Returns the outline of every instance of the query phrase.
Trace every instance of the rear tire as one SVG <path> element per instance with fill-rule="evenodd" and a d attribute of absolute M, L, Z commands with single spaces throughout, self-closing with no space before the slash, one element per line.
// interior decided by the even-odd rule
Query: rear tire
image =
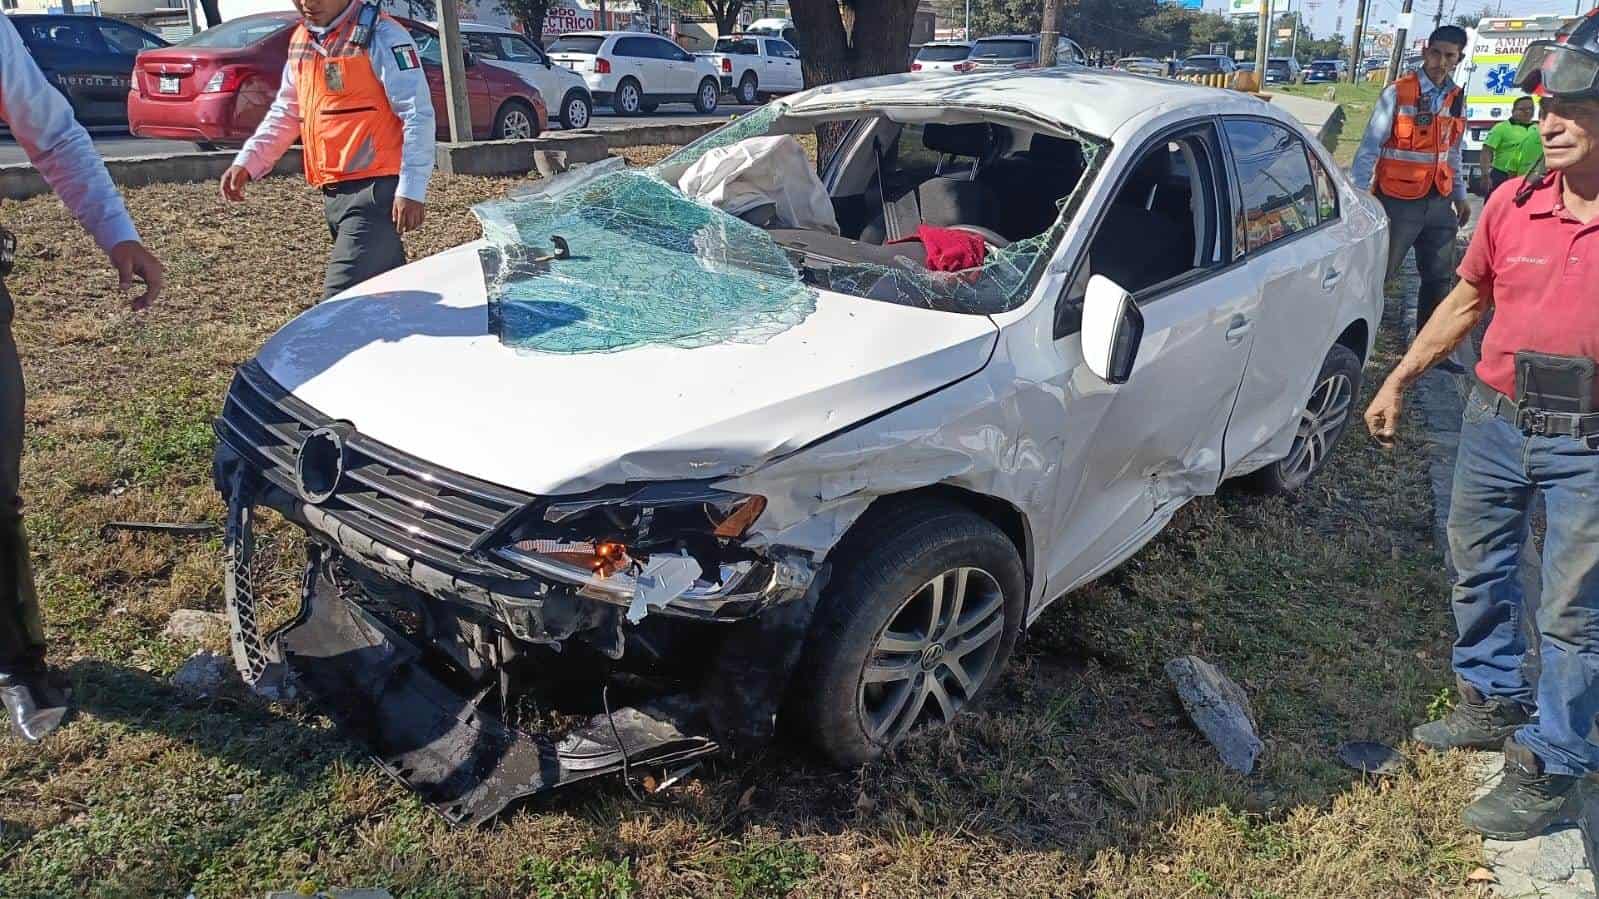
<path fill-rule="evenodd" d="M 754 105 L 759 101 L 760 97 L 756 75 L 747 72 L 738 85 L 736 96 L 739 102 L 744 105 Z"/>
<path fill-rule="evenodd" d="M 1011 540 L 992 523 L 957 505 L 928 501 L 894 507 L 857 525 L 851 540 L 835 551 L 835 573 L 821 600 L 807 643 L 807 655 L 795 682 L 794 705 L 817 748 L 836 765 L 853 768 L 879 757 L 920 726 L 945 723 L 974 703 L 998 680 L 1021 629 L 1025 605 L 1025 580 L 1021 558 Z"/>
<path fill-rule="evenodd" d="M 617 115 L 628 116 L 637 115 L 644 106 L 642 89 L 638 82 L 631 78 L 624 78 L 618 83 L 617 88 L 612 97 L 612 108 Z"/>
<path fill-rule="evenodd" d="M 500 108 L 496 115 L 493 133 L 493 138 L 497 140 L 516 139 L 530 139 L 538 136 L 539 128 L 536 115 L 529 105 L 520 100 L 513 99 L 505 102 Z"/>
<path fill-rule="evenodd" d="M 559 119 L 564 129 L 579 129 L 588 127 L 592 119 L 592 103 L 581 91 L 573 90 L 568 92 L 561 103 Z"/>
<path fill-rule="evenodd" d="M 711 78 L 704 78 L 700 84 L 695 98 L 694 105 L 697 111 L 702 114 L 709 114 L 715 111 L 719 103 L 720 90 L 716 81 Z"/>
<path fill-rule="evenodd" d="M 1288 456 L 1242 478 L 1243 486 L 1260 493 L 1279 495 L 1293 493 L 1307 484 L 1324 466 L 1338 440 L 1356 414 L 1355 402 L 1360 396 L 1362 370 L 1359 358 L 1350 348 L 1335 344 L 1328 353 L 1315 381 L 1292 446 Z"/>

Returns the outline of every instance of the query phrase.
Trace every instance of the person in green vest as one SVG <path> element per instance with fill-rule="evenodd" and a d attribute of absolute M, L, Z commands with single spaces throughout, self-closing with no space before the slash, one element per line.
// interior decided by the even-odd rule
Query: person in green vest
<path fill-rule="evenodd" d="M 1514 102 L 1510 119 L 1494 126 L 1484 140 L 1480 161 L 1480 169 L 1484 177 L 1484 196 L 1489 195 L 1508 179 L 1525 177 L 1542 157 L 1543 152 L 1539 130 L 1534 121 L 1534 99 L 1530 96 L 1522 96 Z"/>

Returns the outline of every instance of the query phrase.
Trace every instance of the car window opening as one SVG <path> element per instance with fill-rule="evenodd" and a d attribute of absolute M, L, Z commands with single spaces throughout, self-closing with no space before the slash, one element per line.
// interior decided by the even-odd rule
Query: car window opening
<path fill-rule="evenodd" d="M 840 120 L 848 132 L 821 177 L 792 134 L 809 132 L 815 122 L 783 120 L 784 103 L 774 103 L 719 130 L 647 170 L 597 165 L 547 182 L 523 195 L 474 207 L 491 247 L 483 254 L 493 327 L 505 344 L 545 352 L 597 352 L 657 343 L 688 347 L 767 340 L 811 314 L 820 290 L 955 313 L 986 314 L 1021 305 L 1065 228 L 1065 210 L 1105 143 L 1085 135 L 1063 136 L 1002 121 L 896 122 L 888 110 Z M 981 264 L 950 271 L 932 269 L 918 226 L 982 246 Z M 571 259 L 547 259 L 554 235 L 562 235 L 574 250 Z M 732 182 L 706 184 L 707 171 L 736 173 Z"/>
<path fill-rule="evenodd" d="M 1078 280 L 1100 273 L 1134 295 L 1195 271 L 1216 266 L 1223 262 L 1221 206 L 1217 190 L 1217 160 L 1213 144 L 1203 132 L 1163 141 L 1145 151 L 1110 204 L 1089 247 L 1087 271 Z"/>

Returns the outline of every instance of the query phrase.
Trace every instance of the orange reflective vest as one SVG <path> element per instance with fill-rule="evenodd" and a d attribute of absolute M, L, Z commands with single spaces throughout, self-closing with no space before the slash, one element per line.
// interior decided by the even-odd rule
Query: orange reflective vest
<path fill-rule="evenodd" d="M 383 86 L 377 77 L 365 49 L 349 43 L 361 11 L 357 8 L 318 45 L 302 21 L 291 36 L 288 58 L 295 68 L 305 175 L 312 186 L 321 187 L 336 182 L 400 174 L 402 164 L 403 136 L 401 120 L 394 114 Z"/>
<path fill-rule="evenodd" d="M 1395 82 L 1396 96 L 1395 114 L 1390 135 L 1380 150 L 1375 173 L 1375 183 L 1382 194 L 1393 198 L 1410 200 L 1425 198 L 1432 188 L 1445 197 L 1452 196 L 1455 175 L 1448 158 L 1451 148 L 1461 140 L 1466 124 L 1461 112 L 1462 90 L 1458 85 L 1446 95 L 1437 114 L 1421 110 L 1422 96 L 1419 73 L 1411 70 Z"/>

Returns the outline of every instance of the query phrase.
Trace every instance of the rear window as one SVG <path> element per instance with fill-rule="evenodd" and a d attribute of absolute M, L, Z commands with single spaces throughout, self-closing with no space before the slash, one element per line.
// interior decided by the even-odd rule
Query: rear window
<path fill-rule="evenodd" d="M 1031 41 L 1021 40 L 978 40 L 970 51 L 970 58 L 977 59 L 1030 59 L 1034 53 L 1034 45 Z"/>
<path fill-rule="evenodd" d="M 965 60 L 972 51 L 970 47 L 958 46 L 923 46 L 915 58 L 920 61 L 939 62 Z"/>
<path fill-rule="evenodd" d="M 566 35 L 558 38 L 546 48 L 549 53 L 597 54 L 605 40 L 604 36 L 590 35 Z"/>
<path fill-rule="evenodd" d="M 1215 57 L 1192 57 L 1184 62 L 1185 67 L 1215 70 L 1220 69 L 1221 65 L 1219 58 Z"/>
<path fill-rule="evenodd" d="M 740 55 L 758 55 L 758 49 L 755 40 L 747 38 L 724 38 L 717 40 L 715 46 L 715 52 Z"/>
<path fill-rule="evenodd" d="M 197 33 L 177 45 L 182 47 L 228 49 L 242 49 L 271 37 L 292 26 L 293 21 L 274 17 L 247 17 L 231 21 Z"/>
<path fill-rule="evenodd" d="M 1268 60 L 1267 69 L 1275 71 L 1285 71 L 1289 69 L 1289 63 L 1285 60 L 1275 60 Z"/>
<path fill-rule="evenodd" d="M 1337 65 L 1335 62 L 1327 61 L 1317 61 L 1311 63 L 1311 68 L 1321 70 L 1332 70 L 1336 69 Z"/>

